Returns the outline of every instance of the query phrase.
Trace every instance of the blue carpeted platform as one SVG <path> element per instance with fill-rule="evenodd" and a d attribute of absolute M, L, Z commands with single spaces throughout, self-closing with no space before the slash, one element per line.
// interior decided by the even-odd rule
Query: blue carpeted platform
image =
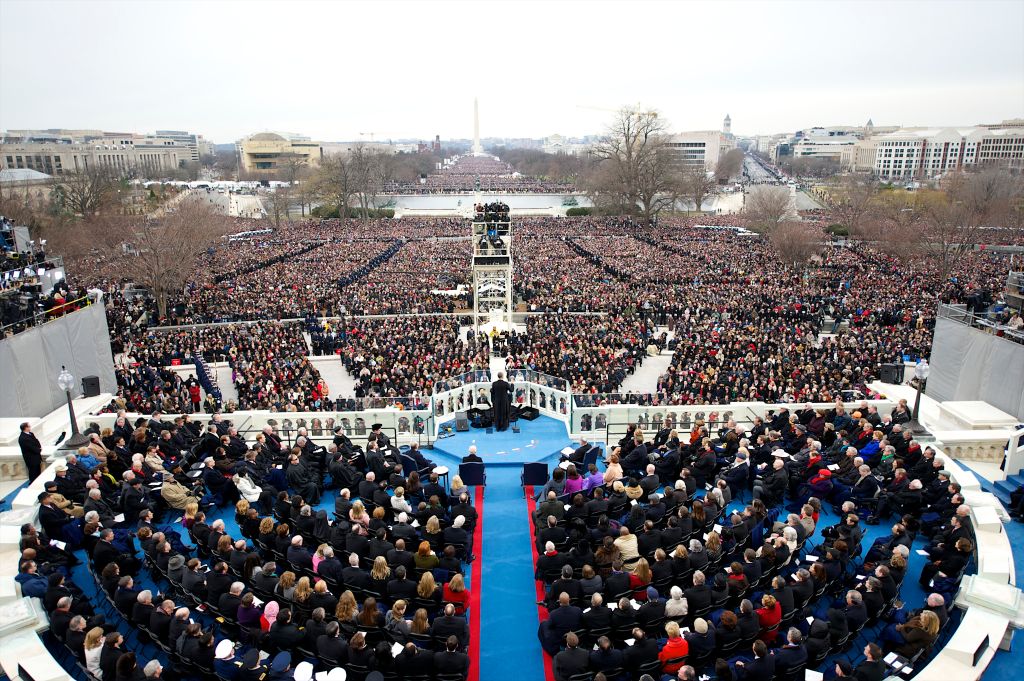
<path fill-rule="evenodd" d="M 535 421 L 519 420 L 521 432 L 516 434 L 511 429 L 501 432 L 487 433 L 485 429 L 472 428 L 465 432 L 456 432 L 453 436 L 436 440 L 435 451 L 442 451 L 460 459 L 467 454 L 469 446 L 476 444 L 478 453 L 488 467 L 505 464 L 519 466 L 524 462 L 539 461 L 558 451 L 570 442 L 566 425 L 562 420 L 540 415 Z"/>

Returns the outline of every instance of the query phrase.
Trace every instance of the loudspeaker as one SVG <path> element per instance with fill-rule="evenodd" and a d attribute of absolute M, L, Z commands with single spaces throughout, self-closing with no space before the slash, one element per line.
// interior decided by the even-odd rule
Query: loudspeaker
<path fill-rule="evenodd" d="M 470 427 L 466 412 L 460 411 L 455 414 L 455 430 L 458 432 L 464 432 L 469 431 Z"/>
<path fill-rule="evenodd" d="M 900 384 L 903 382 L 905 366 L 902 364 L 882 364 L 880 367 L 880 380 L 885 383 L 896 384 Z"/>
<path fill-rule="evenodd" d="M 538 418 L 540 414 L 539 410 L 531 406 L 526 407 L 521 407 L 519 413 L 519 417 L 526 420 L 530 421 L 534 420 Z"/>
<path fill-rule="evenodd" d="M 87 376 L 82 378 L 83 397 L 94 397 L 100 395 L 100 382 L 98 376 Z"/>

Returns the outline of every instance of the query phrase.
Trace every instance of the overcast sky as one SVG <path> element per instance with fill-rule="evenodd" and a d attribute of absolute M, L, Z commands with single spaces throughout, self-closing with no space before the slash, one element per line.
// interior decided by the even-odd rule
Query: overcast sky
<path fill-rule="evenodd" d="M 472 97 L 480 96 L 481 136 L 535 137 L 600 133 L 612 110 L 629 103 L 659 110 L 675 130 L 717 129 L 728 112 L 736 134 L 784 132 L 815 125 L 863 124 L 870 116 L 877 125 L 966 125 L 1024 116 L 1024 2 L 796 2 L 705 3 L 577 2 L 366 2 L 123 2 L 0 0 L 0 129 L 62 127 L 147 132 L 157 129 L 189 129 L 222 144 L 262 130 L 293 131 L 326 141 L 359 139 L 472 137 Z"/>

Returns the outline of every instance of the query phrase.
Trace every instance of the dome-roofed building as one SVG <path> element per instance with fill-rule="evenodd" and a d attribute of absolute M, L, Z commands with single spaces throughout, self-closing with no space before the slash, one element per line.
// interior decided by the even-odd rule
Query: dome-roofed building
<path fill-rule="evenodd" d="M 318 166 L 323 153 L 320 142 L 311 141 L 308 137 L 290 133 L 274 132 L 267 131 L 250 135 L 237 143 L 243 172 L 257 176 L 276 179 L 287 179 L 280 176 L 293 159 L 312 167 Z"/>

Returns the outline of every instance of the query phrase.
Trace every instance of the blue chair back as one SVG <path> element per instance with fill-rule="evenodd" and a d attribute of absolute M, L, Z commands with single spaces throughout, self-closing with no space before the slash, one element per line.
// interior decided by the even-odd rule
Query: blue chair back
<path fill-rule="evenodd" d="M 460 464 L 459 469 L 459 475 L 462 479 L 463 483 L 468 486 L 484 486 L 486 483 L 486 478 L 484 470 L 484 464 L 480 462 L 470 462 Z"/>
<path fill-rule="evenodd" d="M 531 462 L 523 464 L 522 481 L 522 485 L 542 486 L 547 483 L 549 475 L 547 463 L 539 462 Z"/>

